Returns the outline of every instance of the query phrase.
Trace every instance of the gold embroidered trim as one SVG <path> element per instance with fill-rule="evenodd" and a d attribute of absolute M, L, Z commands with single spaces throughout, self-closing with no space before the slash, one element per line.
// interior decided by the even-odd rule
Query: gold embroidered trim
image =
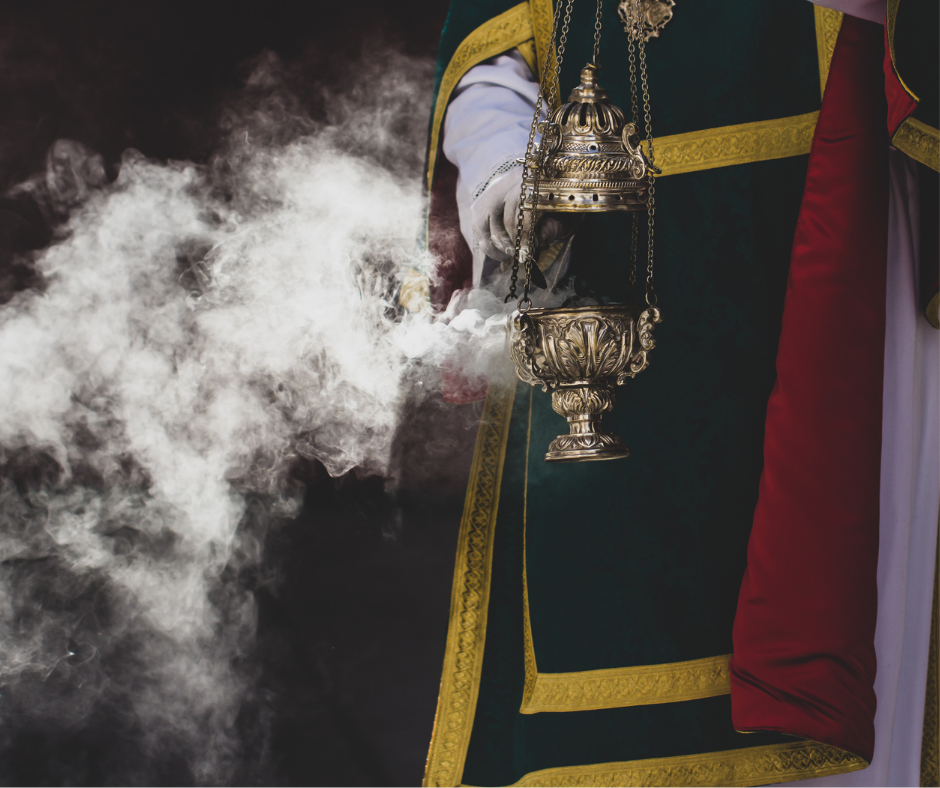
<path fill-rule="evenodd" d="M 514 383 L 506 388 L 491 387 L 486 399 L 476 443 L 459 537 L 441 687 L 424 780 L 424 786 L 458 785 L 462 775 L 477 702 L 485 640 L 491 576 L 493 536 L 499 501 L 499 494 L 515 387 Z"/>
<path fill-rule="evenodd" d="M 938 682 L 938 667 L 940 627 L 940 545 L 938 545 L 938 560 L 936 564 L 930 633 L 927 680 L 920 769 L 920 786 L 937 786 L 940 782 L 940 723 L 940 682 Z"/>
<path fill-rule="evenodd" d="M 723 695 L 730 693 L 729 654 L 714 657 L 673 663 L 567 673 L 538 673 L 530 700 L 521 709 L 522 713 L 583 711 L 686 701 Z"/>
<path fill-rule="evenodd" d="M 491 388 L 488 394 L 477 439 L 460 533 L 441 688 L 424 781 L 425 786 L 460 785 L 473 724 L 482 666 L 491 575 L 493 539 L 509 425 L 516 384 L 506 389 Z M 798 742 L 704 754 L 541 770 L 527 775 L 515 785 L 736 785 L 758 785 L 852 771 L 867 766 L 862 759 L 831 747 L 811 742 Z"/>
<path fill-rule="evenodd" d="M 432 123 L 427 177 L 429 188 L 432 181 L 437 154 L 441 128 L 450 96 L 460 79 L 471 67 L 517 46 L 533 36 L 532 23 L 528 3 L 523 2 L 505 12 L 489 20 L 475 30 L 461 42 L 445 70 L 437 96 Z"/>
<path fill-rule="evenodd" d="M 532 70 L 540 82 L 546 59 L 547 50 L 551 37 L 554 10 L 552 0 L 530 0 L 530 6 L 535 49 L 537 57 L 537 67 Z M 560 91 L 556 87 L 556 95 L 553 109 L 557 108 L 563 99 Z M 550 84 L 556 83 L 554 71 L 550 69 L 548 77 Z"/>
<path fill-rule="evenodd" d="M 657 162 L 665 176 L 805 154 L 809 152 L 818 112 L 802 115 L 715 128 L 656 138 Z M 550 34 L 552 18 L 552 0 L 532 0 L 516 6 L 480 26 L 462 42 L 445 70 L 434 111 L 429 150 L 428 185 L 432 183 L 442 124 L 451 92 L 465 72 L 476 64 L 528 41 L 534 37 L 538 64 L 543 62 Z M 816 18 L 821 81 L 827 75 L 830 59 L 829 36 L 838 34 L 831 31 L 832 16 L 818 14 Z M 523 46 L 523 53 L 529 61 L 530 50 Z M 820 34 L 820 18 L 826 21 Z"/>
<path fill-rule="evenodd" d="M 809 153 L 818 115 L 818 111 L 802 115 L 715 128 L 654 139 L 657 158 L 655 163 L 663 169 L 663 175 L 672 175 L 714 168 L 801 155 Z"/>
<path fill-rule="evenodd" d="M 809 153 L 818 112 L 803 115 L 729 126 L 654 138 L 658 165 L 663 171 L 662 176 L 800 155 Z M 842 13 L 816 7 L 815 16 L 821 84 L 828 75 L 829 67 L 842 17 Z M 544 62 L 552 25 L 552 0 L 530 0 L 536 49 L 540 64 Z"/>
<path fill-rule="evenodd" d="M 534 39 L 529 39 L 517 45 L 517 48 L 529 67 L 533 74 L 538 72 L 537 54 Z"/>
<path fill-rule="evenodd" d="M 857 756 L 830 746 L 807 741 L 673 757 L 548 769 L 531 772 L 513 786 L 753 786 L 837 774 L 866 768 L 867 762 Z"/>
<path fill-rule="evenodd" d="M 524 638 L 523 644 L 524 654 L 524 668 L 525 674 L 523 696 L 520 709 L 520 713 L 530 713 L 527 709 L 535 690 L 538 679 L 538 673 L 531 628 L 527 578 L 527 552 L 526 548 L 527 526 L 527 507 L 529 452 L 531 437 L 531 423 L 534 386 L 530 391 L 527 435 L 525 459 L 526 463 L 524 477 L 523 504 L 523 552 L 522 559 L 523 618 Z"/>
<path fill-rule="evenodd" d="M 538 63 L 540 68 L 544 65 L 553 24 L 553 5 L 552 0 L 530 0 L 529 3 L 532 22 L 532 26 Z M 535 75 L 540 78 L 539 70 L 534 70 Z"/>
<path fill-rule="evenodd" d="M 892 138 L 892 144 L 897 148 L 915 160 L 935 170 L 940 171 L 940 132 L 939 130 L 909 116 L 899 127 Z"/>
<path fill-rule="evenodd" d="M 814 8 L 820 83 L 820 95 L 824 94 L 830 66 L 843 15 L 842 12 L 816 5 Z"/>

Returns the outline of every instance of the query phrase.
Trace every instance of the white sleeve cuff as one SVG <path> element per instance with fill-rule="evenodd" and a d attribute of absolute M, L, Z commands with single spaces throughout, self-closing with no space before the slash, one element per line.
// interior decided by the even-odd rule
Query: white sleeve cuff
<path fill-rule="evenodd" d="M 474 272 L 481 270 L 483 262 L 475 248 L 470 216 L 470 205 L 490 184 L 513 168 L 516 159 L 524 156 L 538 92 L 538 84 L 535 76 L 518 50 L 514 49 L 471 68 L 456 86 L 445 116 L 443 126 L 443 154 L 458 168 L 457 199 L 461 231 L 470 248 L 474 251 Z"/>

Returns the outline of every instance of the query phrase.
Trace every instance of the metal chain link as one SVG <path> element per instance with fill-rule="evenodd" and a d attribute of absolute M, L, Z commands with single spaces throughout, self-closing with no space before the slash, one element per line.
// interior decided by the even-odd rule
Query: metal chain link
<path fill-rule="evenodd" d="M 517 297 L 518 270 L 521 262 L 524 270 L 523 295 L 518 304 L 519 310 L 524 313 L 532 304 L 529 297 L 532 266 L 535 262 L 532 252 L 536 220 L 535 201 L 538 192 L 541 170 L 548 152 L 544 137 L 540 150 L 539 161 L 535 161 L 534 150 L 536 133 L 544 100 L 547 104 L 547 113 L 551 112 L 555 105 L 562 61 L 567 40 L 572 8 L 574 0 L 568 0 L 553 71 L 555 79 L 549 82 L 548 77 L 555 46 L 562 3 L 556 5 L 553 20 L 553 24 L 532 122 L 530 128 L 523 168 L 523 178 L 517 215 L 509 293 L 506 297 L 506 302 Z M 531 193 L 533 200 L 530 221 L 526 222 L 525 204 L 527 195 L 526 172 L 531 166 L 533 173 Z M 548 83 L 548 97 L 544 96 L 546 83 Z"/>
<path fill-rule="evenodd" d="M 562 24 L 561 34 L 559 39 L 557 55 L 554 70 L 555 82 L 549 87 L 553 98 L 560 84 L 561 70 L 570 24 L 572 9 L 574 0 L 568 0 L 565 11 L 565 15 Z M 552 104 L 553 109 L 555 104 Z"/>
<path fill-rule="evenodd" d="M 639 228 L 639 216 L 638 212 L 632 212 L 632 219 L 631 242 L 630 265 L 630 270 L 629 281 L 631 295 L 634 291 L 636 280 L 638 238 Z"/>
<path fill-rule="evenodd" d="M 599 56 L 600 48 L 600 42 L 602 26 L 602 4 L 603 0 L 597 0 L 597 4 L 594 41 L 593 62 L 596 66 L 600 66 Z"/>
<path fill-rule="evenodd" d="M 532 252 L 536 220 L 535 201 L 537 197 L 542 166 L 549 152 L 544 135 L 537 161 L 534 154 L 535 137 L 544 100 L 549 113 L 553 110 L 558 96 L 563 58 L 566 47 L 574 0 L 567 0 L 559 37 L 558 34 L 562 3 L 558 3 L 555 8 L 552 30 L 526 149 L 523 180 L 517 217 L 510 286 L 506 301 L 517 297 L 518 272 L 521 263 L 524 270 L 523 294 L 517 306 L 523 314 L 531 306 L 530 293 L 532 267 L 536 262 Z M 641 11 L 641 0 L 634 0 L 637 22 L 629 36 L 628 53 L 633 124 L 638 134 L 640 117 L 637 78 L 637 47 L 639 51 L 639 67 L 642 96 L 644 131 L 648 148 L 648 158 L 651 165 L 655 163 L 653 142 L 645 45 L 640 27 Z M 654 247 L 655 185 L 653 173 L 648 173 L 648 238 L 646 292 L 645 301 L 651 307 L 657 303 L 653 274 Z M 629 280 L 632 288 L 636 282 L 639 216 L 634 213 L 631 237 L 631 267 Z M 594 63 L 598 65 L 601 29 L 602 0 L 598 0 L 595 26 L 594 49 Z M 525 204 L 528 194 L 532 197 L 533 204 L 529 222 L 525 221 L 526 215 Z M 526 169 L 532 169 L 531 189 L 527 189 L 525 174 Z M 557 52 L 553 69 L 551 64 L 557 38 Z M 547 80 L 551 68 L 554 80 Z"/>
<path fill-rule="evenodd" d="M 524 207 L 526 196 L 525 171 L 529 164 L 533 155 L 535 137 L 544 99 L 544 93 L 554 48 L 561 8 L 560 2 L 555 8 L 552 30 L 540 81 L 534 114 L 530 128 L 523 165 L 523 179 L 517 212 L 510 284 L 509 292 L 505 299 L 506 302 L 517 297 L 516 285 L 518 281 L 519 257 L 522 250 L 521 242 L 522 238 L 525 214 Z M 551 94 L 547 105 L 551 108 Z"/>
<path fill-rule="evenodd" d="M 647 177 L 649 182 L 648 201 L 648 257 L 646 291 L 646 303 L 651 307 L 656 305 L 658 299 L 654 288 L 653 275 L 654 241 L 655 187 L 654 173 L 650 170 Z M 640 72 L 641 79 L 645 129 L 648 145 L 648 156 L 651 167 L 655 163 L 651 122 L 651 115 L 649 97 L 648 77 L 644 38 L 637 29 Z M 635 0 L 638 20 L 640 17 L 640 0 Z"/>
<path fill-rule="evenodd" d="M 636 58 L 636 47 L 635 43 L 637 36 L 636 27 L 628 31 L 628 56 L 631 94 L 631 115 L 634 128 L 639 134 L 639 113 Z M 636 283 L 637 254 L 638 248 L 639 215 L 634 213 L 632 219 L 630 266 L 630 273 L 629 280 L 632 293 Z"/>

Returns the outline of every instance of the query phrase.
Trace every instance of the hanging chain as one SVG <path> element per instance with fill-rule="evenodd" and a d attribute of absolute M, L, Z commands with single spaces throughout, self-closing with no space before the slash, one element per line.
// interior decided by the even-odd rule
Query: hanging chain
<path fill-rule="evenodd" d="M 568 0 L 565 11 L 565 15 L 562 24 L 561 34 L 559 39 L 557 55 L 554 68 L 554 72 L 555 78 L 554 82 L 550 87 L 550 95 L 553 100 L 556 97 L 558 88 L 560 84 L 561 70 L 569 29 L 573 4 L 573 0 Z M 550 108 L 554 109 L 554 103 L 552 103 Z"/>
<path fill-rule="evenodd" d="M 554 52 L 562 3 L 556 5 L 553 20 L 552 32 L 549 41 L 533 118 L 530 129 L 523 166 L 523 178 L 517 215 L 509 293 L 506 298 L 506 302 L 517 297 L 518 270 L 521 262 L 524 270 L 523 294 L 518 303 L 519 310 L 524 313 L 531 307 L 530 293 L 532 264 L 537 264 L 532 253 L 536 220 L 535 202 L 537 198 L 542 167 L 548 154 L 549 146 L 543 135 L 537 162 L 534 153 L 536 133 L 544 100 L 547 105 L 546 110 L 549 114 L 554 108 L 558 95 L 561 65 L 566 44 L 574 0 L 568 0 L 566 7 L 553 73 L 554 80 L 549 81 L 548 77 Z M 525 206 L 527 191 L 532 195 L 533 203 L 529 221 L 527 223 Z M 527 189 L 525 173 L 531 167 L 533 171 L 531 190 Z M 545 85 L 548 84 L 548 96 L 545 96 Z"/>
<path fill-rule="evenodd" d="M 597 4 L 594 39 L 593 62 L 596 66 L 600 66 L 599 56 L 600 50 L 600 42 L 602 26 L 602 4 L 603 0 L 597 0 Z"/>
<path fill-rule="evenodd" d="M 633 293 L 636 284 L 637 256 L 639 225 L 639 216 L 638 212 L 633 212 L 632 219 L 631 241 L 630 264 L 630 272 L 629 276 L 630 292 Z"/>
<path fill-rule="evenodd" d="M 650 164 L 650 170 L 647 175 L 649 184 L 648 199 L 648 256 L 646 290 L 646 303 L 651 307 L 657 304 L 657 296 L 654 288 L 653 275 L 654 238 L 655 190 L 655 182 L 652 167 L 654 163 L 654 155 L 649 96 L 648 77 L 644 40 L 637 27 L 640 72 L 641 80 L 645 130 L 648 146 L 648 156 Z M 637 11 L 637 18 L 640 18 L 640 0 L 635 0 L 635 7 Z"/>
<path fill-rule="evenodd" d="M 530 294 L 532 266 L 538 264 L 533 256 L 535 228 L 537 221 L 536 205 L 542 168 L 552 147 L 545 133 L 536 158 L 535 151 L 535 138 L 544 101 L 548 114 L 554 109 L 558 95 L 563 58 L 566 47 L 574 0 L 567 0 L 553 68 L 552 58 L 556 51 L 556 41 L 561 13 L 561 2 L 555 6 L 552 29 L 524 159 L 524 171 L 517 217 L 509 292 L 505 301 L 518 297 L 517 288 L 520 263 L 524 270 L 523 293 L 518 303 L 519 311 L 525 313 L 531 306 Z M 641 17 L 641 0 L 634 0 L 637 21 L 630 33 L 628 45 L 632 117 L 634 127 L 639 135 L 640 112 L 637 79 L 637 59 L 641 84 L 644 131 L 647 142 L 649 164 L 648 179 L 648 230 L 646 302 L 650 307 L 657 304 L 653 273 L 654 249 L 655 183 L 652 170 L 655 163 L 645 45 L 639 21 Z M 631 237 L 631 266 L 629 280 L 632 288 L 635 284 L 638 252 L 639 216 L 634 213 Z M 594 49 L 594 63 L 598 65 L 602 19 L 602 0 L 598 0 L 595 26 Z M 531 196 L 532 208 L 527 222 L 525 205 L 527 196 Z M 532 171 L 531 181 L 527 185 L 525 174 L 528 169 Z M 548 79 L 550 68 L 554 77 L 553 81 Z"/>
<path fill-rule="evenodd" d="M 636 40 L 638 36 L 636 27 L 628 31 L 628 55 L 631 97 L 631 114 L 634 128 L 639 134 L 639 114 L 636 59 Z M 632 293 L 636 283 L 637 256 L 639 224 L 639 215 L 634 213 L 632 219 L 630 266 L 629 281 Z"/>

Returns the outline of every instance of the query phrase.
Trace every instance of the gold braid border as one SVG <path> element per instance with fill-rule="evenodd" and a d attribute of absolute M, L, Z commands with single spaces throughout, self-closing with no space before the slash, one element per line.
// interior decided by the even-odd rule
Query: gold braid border
<path fill-rule="evenodd" d="M 663 170 L 663 176 L 806 154 L 809 152 L 818 112 L 801 115 L 689 132 L 655 139 L 657 163 Z M 531 41 L 534 36 L 534 47 L 539 69 L 544 62 L 552 25 L 552 0 L 528 0 L 481 25 L 462 42 L 445 70 L 434 111 L 430 142 L 427 178 L 430 187 L 437 158 L 442 124 L 451 93 L 461 77 L 474 65 L 514 47 L 520 47 L 531 66 Z M 817 6 L 815 12 L 820 83 L 824 87 L 842 15 Z M 927 165 L 936 168 L 936 154 L 931 160 L 928 140 L 917 147 L 928 160 L 910 154 Z M 903 133 L 899 146 L 910 144 L 907 140 L 923 133 L 918 126 Z M 935 135 L 932 150 L 937 151 Z"/>
<path fill-rule="evenodd" d="M 506 388 L 491 387 L 486 400 L 477 439 L 459 537 L 441 687 L 424 780 L 424 786 L 458 785 L 461 778 L 475 714 L 484 651 L 491 574 L 493 539 L 509 425 L 516 383 Z"/>
<path fill-rule="evenodd" d="M 490 587 L 494 531 L 515 386 L 504 389 L 490 388 L 477 438 L 460 532 L 440 694 L 423 785 L 427 786 L 460 785 L 473 725 L 483 661 Z M 807 741 L 691 755 L 539 770 L 526 775 L 516 785 L 598 786 L 633 785 L 691 785 L 714 786 L 759 785 L 865 769 L 864 759 L 829 746 Z"/>
<path fill-rule="evenodd" d="M 526 547 L 527 527 L 527 507 L 529 452 L 531 439 L 531 423 L 534 386 L 530 391 L 525 461 L 523 523 L 522 587 L 523 593 L 523 630 L 524 666 L 525 672 L 523 696 L 520 713 L 531 713 L 527 710 L 538 681 L 538 672 L 534 649 L 531 627 L 528 592 L 527 573 L 527 551 Z"/>
<path fill-rule="evenodd" d="M 529 0 L 530 9 L 538 67 L 542 68 L 545 62 L 553 24 L 553 5 L 552 0 Z M 535 70 L 536 77 L 540 78 L 540 72 Z"/>
<path fill-rule="evenodd" d="M 891 143 L 897 148 L 920 163 L 935 170 L 940 172 L 940 131 L 916 119 L 909 117 L 897 128 Z"/>
<path fill-rule="evenodd" d="M 812 742 L 798 742 L 684 756 L 540 770 L 527 775 L 514 786 L 752 786 L 838 774 L 865 768 L 868 764 L 859 757 L 833 747 Z"/>
<path fill-rule="evenodd" d="M 821 95 L 824 93 L 831 61 L 841 25 L 843 13 L 817 5 L 814 8 L 818 58 L 819 62 L 820 91 Z"/>
<path fill-rule="evenodd" d="M 655 139 L 656 163 L 664 172 L 660 177 L 740 164 L 790 157 L 809 153 L 819 112 L 812 112 L 803 115 L 716 128 L 668 136 Z"/>
<path fill-rule="evenodd" d="M 938 640 L 940 636 L 940 545 L 938 545 L 938 560 L 936 566 L 931 620 L 925 707 L 922 740 L 920 779 L 920 786 L 940 786 L 940 681 L 938 659 L 940 650 Z"/>
<path fill-rule="evenodd" d="M 702 699 L 730 693 L 729 655 L 672 663 L 564 673 L 538 673 L 532 632 L 528 591 L 526 549 L 528 476 L 533 389 L 530 393 L 525 461 L 523 523 L 523 612 L 525 681 L 520 713 L 584 711 Z"/>
<path fill-rule="evenodd" d="M 537 673 L 533 687 L 520 713 L 583 711 L 686 701 L 713 697 L 730 693 L 729 654 L 701 659 L 672 663 L 566 673 Z"/>

